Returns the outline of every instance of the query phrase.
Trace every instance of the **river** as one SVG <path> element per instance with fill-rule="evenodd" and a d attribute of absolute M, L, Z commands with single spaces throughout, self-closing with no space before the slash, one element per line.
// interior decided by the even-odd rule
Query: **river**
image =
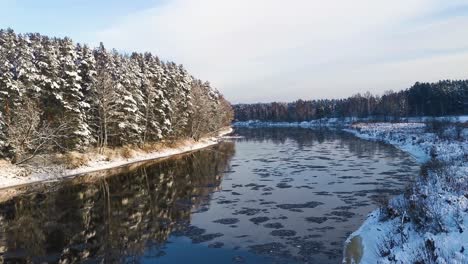
<path fill-rule="evenodd" d="M 107 263 L 341 263 L 344 242 L 348 235 L 357 229 L 369 213 L 391 196 L 402 193 L 405 187 L 418 172 L 420 166 L 406 154 L 389 145 L 360 139 L 344 132 L 295 128 L 243 128 L 234 132 L 243 138 L 229 140 L 203 150 L 155 162 L 149 162 L 109 171 L 105 177 L 89 175 L 57 183 L 41 184 L 26 191 L 0 204 L 0 258 L 6 263 L 74 263 L 78 262 L 99 263 L 103 260 Z"/>

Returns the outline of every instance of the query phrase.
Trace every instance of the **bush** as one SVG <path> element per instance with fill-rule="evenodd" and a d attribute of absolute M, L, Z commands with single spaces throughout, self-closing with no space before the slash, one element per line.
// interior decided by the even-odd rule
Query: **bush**
<path fill-rule="evenodd" d="M 418 248 L 416 249 L 415 264 L 433 264 L 437 263 L 437 257 L 435 253 L 435 245 L 433 240 L 428 239 L 425 243 Z"/>
<path fill-rule="evenodd" d="M 124 147 L 120 150 L 120 153 L 121 157 L 126 158 L 124 159 L 129 159 L 133 157 L 134 156 L 134 152 L 131 147 L 126 146 Z"/>
<path fill-rule="evenodd" d="M 456 123 L 454 124 L 455 136 L 457 140 L 463 140 L 465 136 L 464 130 L 467 129 L 468 129 L 468 123 Z"/>
<path fill-rule="evenodd" d="M 379 207 L 380 215 L 380 221 L 384 221 L 390 217 L 389 206 L 389 196 L 387 195 L 380 195 L 382 196 L 377 196 L 375 199 L 376 202 Z"/>
<path fill-rule="evenodd" d="M 88 157 L 84 154 L 76 152 L 70 152 L 66 154 L 65 154 L 63 158 L 64 160 L 64 164 L 67 169 L 74 169 L 87 165 L 88 161 L 89 161 Z"/>
<path fill-rule="evenodd" d="M 442 119 L 438 120 L 434 119 L 428 122 L 427 123 L 426 128 L 428 132 L 435 133 L 438 135 L 441 135 L 451 124 L 450 120 L 444 119 Z"/>
<path fill-rule="evenodd" d="M 384 258 L 391 258 L 391 256 L 390 256 L 394 247 L 396 246 L 396 242 L 393 235 L 392 234 L 388 234 L 390 235 L 381 238 L 378 243 L 377 246 L 378 255 Z"/>
<path fill-rule="evenodd" d="M 147 153 L 158 151 L 164 148 L 165 147 L 163 142 L 158 142 L 160 143 L 147 143 L 142 146 L 141 147 L 142 150 Z"/>
<path fill-rule="evenodd" d="M 116 151 L 112 149 L 108 148 L 104 148 L 99 152 L 104 156 L 106 161 L 110 161 L 114 159 L 115 159 L 116 156 L 118 156 L 118 152 L 117 154 Z"/>

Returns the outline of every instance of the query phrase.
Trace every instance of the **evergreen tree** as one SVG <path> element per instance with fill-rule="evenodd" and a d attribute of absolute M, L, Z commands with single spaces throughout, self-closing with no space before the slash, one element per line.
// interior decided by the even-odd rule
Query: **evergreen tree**
<path fill-rule="evenodd" d="M 93 135 L 96 131 L 92 127 L 92 113 L 91 109 L 92 99 L 92 91 L 93 87 L 96 83 L 96 61 L 93 54 L 93 51 L 86 45 L 82 46 L 78 44 L 77 46 L 78 66 L 78 70 L 80 78 L 80 82 L 79 83 L 81 88 L 82 100 L 81 104 L 82 104 L 84 111 L 82 114 L 84 117 L 87 128 Z M 86 139 L 91 143 L 96 143 L 95 137 L 90 136 Z"/>
<path fill-rule="evenodd" d="M 84 150 L 92 145 L 101 148 L 109 146 L 120 146 L 130 144 L 140 145 L 169 138 L 179 138 L 190 135 L 190 119 L 195 117 L 192 102 L 206 102 L 197 106 L 197 110 L 204 113 L 198 117 L 208 121 L 204 129 L 197 133 L 198 137 L 228 123 L 230 116 L 230 104 L 208 88 L 198 89 L 197 93 L 192 92 L 193 79 L 183 67 L 171 62 L 163 62 L 150 53 L 134 53 L 130 56 L 122 55 L 116 51 L 108 52 L 102 43 L 94 51 L 85 45 L 75 44 L 68 38 L 51 38 L 37 34 L 16 35 L 12 29 L 0 30 L 0 157 L 15 157 L 15 160 L 28 160 L 40 151 L 67 150 Z M 22 136 L 40 138 L 26 138 L 30 145 L 25 144 Z M 215 108 L 223 104 L 224 108 Z"/>
<path fill-rule="evenodd" d="M 20 105 L 23 92 L 20 87 L 20 84 L 18 80 L 19 70 L 16 66 L 17 38 L 13 30 L 10 29 L 6 30 L 0 30 L 0 102 L 0 108 L 3 115 L 5 126 L 8 127 L 11 122 L 13 114 Z"/>
<path fill-rule="evenodd" d="M 172 131 L 174 136 L 177 137 L 183 135 L 187 135 L 187 131 L 190 117 L 191 113 L 191 102 L 190 104 L 191 84 L 193 79 L 184 68 L 181 64 L 174 70 L 176 71 L 175 78 L 175 90 L 173 94 L 169 94 L 169 100 L 171 105 L 172 113 L 171 117 Z"/>
<path fill-rule="evenodd" d="M 41 108 L 44 112 L 44 119 L 49 123 L 56 123 L 53 121 L 57 120 L 61 113 L 63 108 L 63 98 L 60 87 L 60 80 L 59 76 L 60 64 L 58 50 L 58 46 L 56 41 L 47 37 L 39 37 L 37 38 L 41 41 L 36 51 L 35 62 L 38 75 L 36 79 L 36 85 L 38 88 Z"/>
<path fill-rule="evenodd" d="M 62 101 L 64 110 L 63 117 L 68 124 L 70 130 L 68 142 L 67 146 L 75 149 L 85 147 L 90 143 L 91 136 L 91 132 L 86 120 L 86 111 L 89 111 L 90 106 L 85 100 L 81 86 L 82 80 L 79 69 L 79 61 L 76 48 L 71 40 L 66 38 L 59 42 L 60 46 L 60 70 L 59 72 Z"/>
<path fill-rule="evenodd" d="M 138 123 L 139 119 L 139 111 L 137 103 L 133 96 L 131 84 L 133 84 L 131 80 L 133 76 L 129 68 L 130 64 L 128 59 L 122 56 L 115 51 L 113 51 L 112 55 L 113 67 L 113 73 L 116 84 L 116 92 L 118 96 L 116 102 L 116 110 L 112 114 L 115 126 L 114 125 L 113 135 L 115 135 L 115 142 L 120 145 L 137 143 L 139 142 L 140 130 Z"/>

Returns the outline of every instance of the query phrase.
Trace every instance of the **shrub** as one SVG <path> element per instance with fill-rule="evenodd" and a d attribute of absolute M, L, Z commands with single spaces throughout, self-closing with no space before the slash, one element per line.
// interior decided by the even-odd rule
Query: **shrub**
<path fill-rule="evenodd" d="M 377 245 L 377 247 L 378 255 L 385 258 L 390 257 L 391 254 L 393 249 L 396 245 L 396 242 L 393 235 L 391 234 L 389 234 L 387 235 L 378 241 L 380 242 Z"/>
<path fill-rule="evenodd" d="M 126 159 L 129 159 L 133 157 L 134 155 L 134 151 L 128 146 L 123 147 L 120 151 L 120 156 Z"/>
<path fill-rule="evenodd" d="M 435 245 L 433 240 L 428 239 L 425 243 L 416 249 L 415 264 L 433 264 L 437 263 L 437 257 L 435 253 Z"/>
<path fill-rule="evenodd" d="M 88 157 L 84 154 L 76 152 L 69 152 L 63 156 L 65 167 L 68 169 L 74 169 L 87 165 L 88 161 L 89 161 Z"/>
<path fill-rule="evenodd" d="M 380 215 L 380 221 L 384 221 L 389 218 L 390 214 L 389 207 L 389 196 L 387 195 L 380 195 L 382 196 L 377 196 L 375 199 L 376 202 L 379 207 Z"/>
<path fill-rule="evenodd" d="M 428 122 L 426 128 L 427 132 L 434 133 L 440 137 L 443 137 L 444 132 L 451 124 L 452 123 L 448 120 L 437 120 L 433 119 L 432 121 Z"/>
<path fill-rule="evenodd" d="M 147 143 L 141 146 L 141 148 L 144 152 L 148 153 L 158 151 L 164 148 L 164 143 L 160 142 L 158 143 Z"/>
<path fill-rule="evenodd" d="M 117 155 L 116 151 L 108 148 L 104 148 L 102 151 L 102 153 L 105 157 L 106 162 L 107 161 L 110 161 L 114 159 Z"/>

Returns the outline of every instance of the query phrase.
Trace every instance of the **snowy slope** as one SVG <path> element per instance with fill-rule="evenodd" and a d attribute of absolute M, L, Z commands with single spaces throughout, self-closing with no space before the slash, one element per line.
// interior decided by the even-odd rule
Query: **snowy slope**
<path fill-rule="evenodd" d="M 370 214 L 362 226 L 348 238 L 347 245 L 356 237 L 360 238 L 363 254 L 354 259 L 360 259 L 360 263 L 468 263 L 468 231 L 465 227 L 468 223 L 468 166 L 467 159 L 468 153 L 467 128 L 461 133 L 462 137 L 458 138 L 452 137 L 449 129 L 441 136 L 426 132 L 425 125 L 420 123 L 376 123 L 372 124 L 357 124 L 346 130 L 362 138 L 387 142 L 409 153 L 423 164 L 421 176 L 415 176 L 415 181 L 406 193 L 397 197 L 390 201 L 388 207 L 376 210 Z M 345 256 L 344 263 L 353 263 L 349 247 L 345 247 Z"/>

